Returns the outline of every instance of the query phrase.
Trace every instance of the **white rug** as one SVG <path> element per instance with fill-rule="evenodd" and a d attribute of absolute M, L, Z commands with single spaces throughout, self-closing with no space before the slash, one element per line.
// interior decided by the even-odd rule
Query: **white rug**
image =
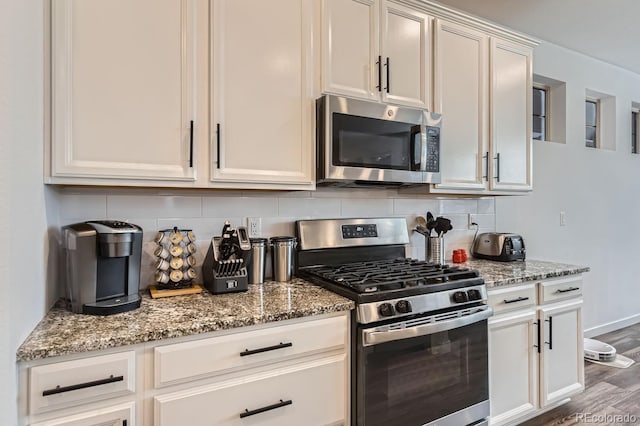
<path fill-rule="evenodd" d="M 635 361 L 620 354 L 616 354 L 616 357 L 614 361 L 606 362 L 598 361 L 590 359 L 584 358 L 588 361 L 598 364 L 619 368 L 627 368 L 634 364 Z"/>

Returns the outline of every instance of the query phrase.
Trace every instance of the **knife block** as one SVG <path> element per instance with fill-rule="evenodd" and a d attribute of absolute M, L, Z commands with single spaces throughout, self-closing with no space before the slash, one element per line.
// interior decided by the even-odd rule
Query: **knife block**
<path fill-rule="evenodd" d="M 236 257 L 222 261 L 219 248 L 221 237 L 213 237 L 210 244 L 203 263 L 203 273 L 204 283 L 207 290 L 213 294 L 219 294 L 248 291 L 248 275 L 246 266 L 250 255 L 250 251 L 243 252 L 242 257 Z"/>

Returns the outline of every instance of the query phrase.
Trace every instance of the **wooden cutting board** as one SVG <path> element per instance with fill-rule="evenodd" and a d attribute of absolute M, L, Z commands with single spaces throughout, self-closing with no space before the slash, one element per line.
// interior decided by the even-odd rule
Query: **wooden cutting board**
<path fill-rule="evenodd" d="M 197 294 L 202 292 L 203 290 L 202 286 L 198 284 L 194 284 L 190 287 L 175 289 L 158 289 L 156 285 L 150 285 L 149 290 L 152 298 L 158 298 L 176 296 L 182 295 Z"/>

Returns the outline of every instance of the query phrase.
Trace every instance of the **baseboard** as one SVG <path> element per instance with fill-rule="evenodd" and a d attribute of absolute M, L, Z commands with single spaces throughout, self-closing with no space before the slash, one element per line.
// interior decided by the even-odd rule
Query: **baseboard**
<path fill-rule="evenodd" d="M 596 336 L 620 329 L 635 324 L 640 323 L 640 314 L 636 314 L 631 316 L 607 323 L 595 327 L 589 328 L 584 330 L 584 337 L 590 338 Z"/>

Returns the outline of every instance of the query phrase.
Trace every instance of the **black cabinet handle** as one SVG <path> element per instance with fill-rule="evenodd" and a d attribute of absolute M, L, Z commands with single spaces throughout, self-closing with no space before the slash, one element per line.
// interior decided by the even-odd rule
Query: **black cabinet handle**
<path fill-rule="evenodd" d="M 109 378 L 68 386 L 63 387 L 57 386 L 53 389 L 45 390 L 42 392 L 42 396 L 47 396 L 81 389 L 112 383 L 121 381 L 125 380 L 123 376 L 116 376 L 116 378 L 112 374 Z"/>
<path fill-rule="evenodd" d="M 217 147 L 217 168 L 220 169 L 221 158 L 220 157 L 220 142 L 221 136 L 220 123 L 217 123 L 216 126 Z"/>
<path fill-rule="evenodd" d="M 540 323 L 540 319 L 536 319 L 538 320 L 533 324 L 537 326 L 537 344 L 533 346 L 537 348 L 537 352 L 540 353 L 541 351 L 541 334 Z"/>
<path fill-rule="evenodd" d="M 376 87 L 380 93 L 382 90 L 382 57 L 380 56 L 379 55 L 378 60 L 376 63 L 378 67 L 378 84 Z"/>
<path fill-rule="evenodd" d="M 552 317 L 550 316 L 548 320 L 546 320 L 544 321 L 549 323 L 549 341 L 544 343 L 549 344 L 549 349 L 552 350 Z"/>
<path fill-rule="evenodd" d="M 265 352 L 284 348 L 291 347 L 292 347 L 292 343 L 290 342 L 286 342 L 288 343 L 280 343 L 280 344 L 262 348 L 251 350 L 247 349 L 239 354 L 241 355 L 239 356 L 246 356 Z"/>
<path fill-rule="evenodd" d="M 387 57 L 385 67 L 386 65 L 386 92 L 389 93 L 390 91 L 390 59 L 391 58 Z"/>
<path fill-rule="evenodd" d="M 485 174 L 481 177 L 486 181 L 488 181 L 489 165 L 489 152 L 486 152 L 484 156 L 483 154 L 483 158 L 485 162 Z"/>
<path fill-rule="evenodd" d="M 243 418 L 258 414 L 275 409 L 290 405 L 292 405 L 292 400 L 288 400 L 284 401 L 280 398 L 280 402 L 267 406 L 253 410 L 244 409 L 246 411 L 239 414 L 240 418 Z"/>
<path fill-rule="evenodd" d="M 500 182 L 500 153 L 497 153 L 495 158 L 494 158 L 497 162 L 496 170 L 496 174 L 495 179 L 498 181 L 496 182 Z"/>
<path fill-rule="evenodd" d="M 519 298 L 509 300 L 505 299 L 504 300 L 503 302 L 506 304 L 514 303 L 527 300 L 530 298 L 528 297 L 517 297 Z"/>
<path fill-rule="evenodd" d="M 128 425 L 128 421 L 126 419 L 122 421 L 122 426 L 126 426 Z"/>
<path fill-rule="evenodd" d="M 194 126 L 194 122 L 192 119 L 190 122 L 190 152 L 189 167 L 193 167 L 193 140 Z"/>
<path fill-rule="evenodd" d="M 556 293 L 563 293 L 575 291 L 581 289 L 578 287 L 570 287 L 566 289 L 560 289 L 556 290 Z"/>

